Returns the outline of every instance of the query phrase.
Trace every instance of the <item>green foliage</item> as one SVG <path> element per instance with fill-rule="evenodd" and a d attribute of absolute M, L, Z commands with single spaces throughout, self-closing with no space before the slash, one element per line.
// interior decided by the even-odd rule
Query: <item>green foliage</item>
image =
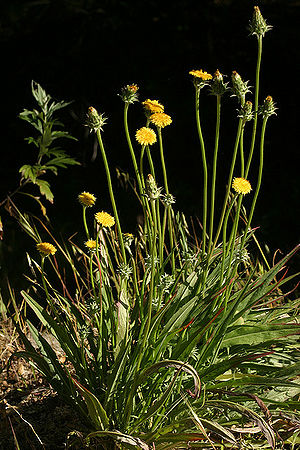
<path fill-rule="evenodd" d="M 48 201 L 53 202 L 53 194 L 51 191 L 49 182 L 40 178 L 50 171 L 57 175 L 59 168 L 65 168 L 69 165 L 79 164 L 75 159 L 71 157 L 61 148 L 52 144 L 58 139 L 64 138 L 77 140 L 66 131 L 58 130 L 53 127 L 63 126 L 57 119 L 53 117 L 57 111 L 67 106 L 72 102 L 66 102 L 62 101 L 57 103 L 52 99 L 38 83 L 32 81 L 32 93 L 40 109 L 35 109 L 31 110 L 25 109 L 18 115 L 21 119 L 26 121 L 34 127 L 38 132 L 38 137 L 30 137 L 26 138 L 27 143 L 34 145 L 38 151 L 36 163 L 32 165 L 26 164 L 22 166 L 19 170 L 22 176 L 21 183 L 29 182 L 38 185 L 41 195 L 45 196 Z"/>
<path fill-rule="evenodd" d="M 263 118 L 260 139 L 259 166 L 256 187 L 248 215 L 243 203 L 244 195 L 250 193 L 247 177 L 254 152 L 258 117 L 258 104 L 254 109 L 252 135 L 246 166 L 244 159 L 244 129 L 249 121 L 240 116 L 222 211 L 216 227 L 215 191 L 221 107 L 221 93 L 217 91 L 217 122 L 211 181 L 208 177 L 207 158 L 200 120 L 200 90 L 210 83 L 206 73 L 205 83 L 196 83 L 195 109 L 204 175 L 202 228 L 188 227 L 184 214 L 174 212 L 174 198 L 169 192 L 161 129 L 157 127 L 160 162 L 163 176 L 163 188 L 158 186 L 150 147 L 155 142 L 140 141 L 141 149 L 135 150 L 129 133 L 127 117 L 130 99 L 124 97 L 124 127 L 135 175 L 132 186 L 143 212 L 143 224 L 138 227 L 134 236 L 123 233 L 114 194 L 111 174 L 102 137 L 103 116 L 90 106 L 87 125 L 96 133 L 105 170 L 114 219 L 107 221 L 86 214 L 97 199 L 86 191 L 80 197 L 87 243 L 78 237 L 76 242 L 61 245 L 55 240 L 59 253 L 41 253 L 41 264 L 29 258 L 31 267 L 35 268 L 28 290 L 21 293 L 26 304 L 35 314 L 37 322 L 57 341 L 66 359 L 61 362 L 52 347 L 35 322 L 24 318 L 36 346 L 32 344 L 16 322 L 26 350 L 16 354 L 25 358 L 43 374 L 60 396 L 80 413 L 90 432 L 84 439 L 84 445 L 98 445 L 104 449 L 128 448 L 157 449 L 197 447 L 210 448 L 275 448 L 277 435 L 276 420 L 285 415 L 291 423 L 300 389 L 298 370 L 300 362 L 296 347 L 299 328 L 297 313 L 299 301 L 290 302 L 282 293 L 285 282 L 293 280 L 282 272 L 291 257 L 299 250 L 299 245 L 276 264 L 266 270 L 257 265 L 247 250 L 253 238 L 251 223 L 262 178 L 264 140 L 267 118 Z M 51 197 L 51 190 L 40 176 L 46 170 L 54 171 L 71 163 L 66 155 L 51 146 L 56 137 L 67 137 L 65 132 L 54 132 L 53 112 L 67 105 L 63 102 L 55 104 L 39 85 L 33 84 L 33 94 L 42 111 L 24 111 L 21 117 L 32 124 L 41 136 L 28 140 L 38 148 L 38 160 L 35 166 L 22 166 L 23 179 L 36 183 L 45 196 Z M 19 212 L 19 219 L 26 232 L 42 245 L 38 229 L 30 219 Z M 259 47 L 254 101 L 258 101 L 259 71 L 261 52 Z M 241 171 L 234 194 L 230 192 L 234 173 L 237 169 Z M 146 110 L 146 127 L 141 129 L 140 135 L 148 131 L 150 113 Z M 207 210 L 209 180 L 211 189 L 209 215 Z M 55 239 L 44 224 L 42 232 Z M 136 93 L 137 85 L 127 86 Z M 245 102 L 246 91 L 239 100 Z M 144 171 L 146 166 L 150 173 L 146 177 Z M 237 164 L 238 149 L 241 158 Z"/>

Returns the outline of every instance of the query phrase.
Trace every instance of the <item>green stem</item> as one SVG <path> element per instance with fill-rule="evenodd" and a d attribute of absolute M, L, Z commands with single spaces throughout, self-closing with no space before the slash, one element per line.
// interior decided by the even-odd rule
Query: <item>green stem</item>
<path fill-rule="evenodd" d="M 243 120 L 240 118 L 239 120 L 238 127 L 235 144 L 232 158 L 230 171 L 228 179 L 227 187 L 225 196 L 223 206 L 219 223 L 218 227 L 213 244 L 211 250 L 209 257 L 213 252 L 218 240 L 223 224 L 227 206 L 227 204 L 230 192 L 235 164 L 236 160 L 237 152 L 238 151 L 240 138 L 243 124 Z"/>
<path fill-rule="evenodd" d="M 209 240 L 208 251 L 208 255 L 211 249 L 213 237 L 214 214 L 215 200 L 215 189 L 216 181 L 217 163 L 217 159 L 219 142 L 220 124 L 221 102 L 221 96 L 217 94 L 217 117 L 216 121 L 215 142 L 213 162 L 212 182 L 211 191 L 211 197 L 210 220 Z"/>
<path fill-rule="evenodd" d="M 131 140 L 128 127 L 128 113 L 129 103 L 125 103 L 124 112 L 124 125 L 126 137 L 131 156 L 137 180 L 139 186 L 140 194 L 141 196 L 143 193 L 143 188 L 139 171 L 135 155 L 131 141 Z"/>
<path fill-rule="evenodd" d="M 150 150 L 148 144 L 146 147 L 147 156 L 150 168 L 151 175 L 152 175 L 154 179 L 156 179 L 154 166 Z"/>
<path fill-rule="evenodd" d="M 86 206 L 83 206 L 83 221 L 86 234 L 88 241 L 90 238 L 89 232 L 86 219 Z"/>
<path fill-rule="evenodd" d="M 244 125 L 242 128 L 240 142 L 240 154 L 241 172 L 241 176 L 243 179 L 244 175 Z"/>
<path fill-rule="evenodd" d="M 225 217 L 223 224 L 222 234 L 223 238 L 222 251 L 222 259 L 220 277 L 220 281 L 219 285 L 221 289 L 222 286 L 224 277 L 224 272 L 225 262 L 227 251 L 227 225 L 230 212 L 233 206 L 236 199 L 237 195 L 235 195 L 227 209 Z"/>
<path fill-rule="evenodd" d="M 133 401 L 137 386 L 137 382 L 138 374 L 144 354 L 150 328 L 152 316 L 152 307 L 154 294 L 155 284 L 155 275 L 156 267 L 155 269 L 156 245 L 157 223 L 156 211 L 155 202 L 158 200 L 152 200 L 151 204 L 153 219 L 153 233 L 151 242 L 150 257 L 151 255 L 150 283 L 150 287 L 148 299 L 148 304 L 146 320 L 145 326 L 141 328 L 140 336 L 143 336 L 141 344 L 138 352 L 137 361 L 135 369 L 135 374 L 133 384 L 129 393 L 124 413 L 125 419 L 125 425 L 128 425 L 130 418 L 133 406 Z"/>
<path fill-rule="evenodd" d="M 258 177 L 256 188 L 251 207 L 245 230 L 241 245 L 241 249 L 243 249 L 247 236 L 247 234 L 250 228 L 256 204 L 260 189 L 261 185 L 263 169 L 264 157 L 264 143 L 266 126 L 268 118 L 264 118 L 263 120 L 261 133 L 260 146 L 260 159 Z"/>
<path fill-rule="evenodd" d="M 245 173 L 245 178 L 247 178 L 252 160 L 255 143 L 257 126 L 258 114 L 258 108 L 259 90 L 260 72 L 262 52 L 262 36 L 258 36 L 258 50 L 257 59 L 256 72 L 255 95 L 254 114 L 252 135 L 250 148 Z"/>
<path fill-rule="evenodd" d="M 96 294 L 94 281 L 93 270 L 92 264 L 93 262 L 93 255 L 91 252 L 90 257 L 90 261 L 88 262 L 90 262 L 89 266 L 90 272 L 91 283 L 94 297 L 95 301 L 96 299 Z"/>
<path fill-rule="evenodd" d="M 110 172 L 103 143 L 100 131 L 98 128 L 97 132 L 97 136 L 105 168 L 107 179 L 110 196 L 113 209 L 116 223 L 117 227 L 119 241 L 122 255 L 125 264 L 126 262 L 126 256 L 122 233 L 119 219 L 115 200 L 113 190 Z"/>
<path fill-rule="evenodd" d="M 167 208 L 168 224 L 169 231 L 170 247 L 170 251 L 172 252 L 171 259 L 172 270 L 174 274 L 175 272 L 175 256 L 173 250 L 174 246 L 173 231 L 172 226 L 171 209 L 171 205 L 167 205 L 166 208 Z M 166 167 L 165 163 L 163 147 L 161 128 L 157 128 L 159 139 L 160 156 L 161 160 L 161 166 L 162 164 L 164 182 L 165 190 L 166 194 L 169 195 L 169 189 L 168 184 Z M 163 240 L 163 244 L 164 246 L 164 242 Z"/>
<path fill-rule="evenodd" d="M 203 171 L 203 212 L 202 223 L 203 227 L 202 238 L 202 255 L 206 254 L 205 253 L 206 247 L 206 237 L 207 215 L 207 197 L 208 175 L 206 158 L 205 145 L 202 133 L 200 118 L 200 112 L 199 108 L 200 98 L 200 89 L 196 89 L 195 101 L 195 105 L 196 121 L 198 134 L 200 142 L 202 159 Z"/>
<path fill-rule="evenodd" d="M 158 127 L 157 129 L 158 133 L 159 141 L 160 154 L 161 162 L 163 173 L 164 182 L 165 190 L 166 194 L 169 194 L 168 182 L 167 178 L 167 174 L 164 156 L 163 147 L 162 137 L 161 128 Z"/>

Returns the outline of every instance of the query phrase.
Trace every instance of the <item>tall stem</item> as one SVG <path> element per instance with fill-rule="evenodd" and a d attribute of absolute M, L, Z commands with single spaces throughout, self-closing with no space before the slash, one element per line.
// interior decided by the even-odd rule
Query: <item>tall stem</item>
<path fill-rule="evenodd" d="M 250 228 L 256 204 L 260 189 L 261 185 L 263 169 L 264 157 L 264 143 L 266 126 L 268 118 L 267 117 L 263 119 L 261 134 L 260 145 L 260 158 L 259 167 L 258 178 L 255 192 L 252 203 L 251 208 L 246 226 L 245 232 L 242 241 L 241 245 L 241 249 L 243 248 L 246 240 L 248 231 Z"/>
<path fill-rule="evenodd" d="M 211 249 L 213 238 L 214 213 L 215 201 L 215 190 L 216 180 L 217 164 L 217 160 L 219 141 L 220 124 L 221 102 L 221 96 L 217 94 L 217 117 L 216 122 L 215 143 L 214 150 L 213 165 L 212 180 L 211 193 L 211 197 L 210 220 L 209 241 L 208 250 L 209 254 Z"/>
<path fill-rule="evenodd" d="M 143 189 L 141 179 L 135 155 L 131 141 L 131 140 L 128 127 L 128 113 L 129 103 L 125 103 L 124 112 L 124 125 L 126 137 L 131 156 L 137 180 L 139 186 L 140 194 L 141 196 L 143 193 Z"/>
<path fill-rule="evenodd" d="M 252 160 L 255 143 L 258 115 L 258 106 L 259 92 L 260 70 L 261 65 L 262 47 L 262 38 L 261 34 L 258 38 L 258 51 L 257 58 L 256 73 L 255 94 L 254 117 L 253 122 L 253 126 L 251 142 L 249 154 L 246 167 L 245 174 L 245 178 L 247 178 Z"/>
<path fill-rule="evenodd" d="M 88 240 L 90 239 L 89 235 L 89 231 L 87 226 L 86 215 L 86 206 L 83 206 L 83 221 L 86 234 Z"/>
<path fill-rule="evenodd" d="M 166 206 L 167 210 L 168 224 L 169 231 L 170 247 L 170 251 L 172 252 L 171 257 L 171 262 L 173 274 L 175 271 L 175 256 L 173 250 L 174 246 L 173 231 L 172 224 L 171 209 L 171 205 Z M 168 184 L 166 167 L 164 157 L 163 146 L 161 128 L 157 128 L 159 139 L 160 156 L 163 173 L 165 191 L 168 196 L 169 194 L 169 189 Z M 163 244 L 164 246 L 164 242 L 163 240 Z"/>
<path fill-rule="evenodd" d="M 228 179 L 227 187 L 225 196 L 223 206 L 219 223 L 218 227 L 213 244 L 211 250 L 210 255 L 212 254 L 216 245 L 222 228 L 225 215 L 226 211 L 227 204 L 230 192 L 232 181 L 234 168 L 235 166 L 237 154 L 238 149 L 241 135 L 241 132 L 243 124 L 243 120 L 240 118 L 239 120 L 238 127 L 235 144 L 232 158 L 230 171 Z"/>
<path fill-rule="evenodd" d="M 195 111 L 197 128 L 201 149 L 202 160 L 203 170 L 203 209 L 202 224 L 203 228 L 202 237 L 202 255 L 206 254 L 205 253 L 206 247 L 206 237 L 207 215 L 207 197 L 208 175 L 206 158 L 205 145 L 202 132 L 200 118 L 200 89 L 196 89 L 195 98 Z"/>
<path fill-rule="evenodd" d="M 119 219 L 115 200 L 113 190 L 110 172 L 103 143 L 100 131 L 98 128 L 97 132 L 97 136 L 105 168 L 107 179 L 110 197 L 114 213 L 116 223 L 117 227 L 118 235 L 120 246 L 121 251 L 124 262 L 125 264 L 126 262 L 126 256 L 122 233 Z"/>

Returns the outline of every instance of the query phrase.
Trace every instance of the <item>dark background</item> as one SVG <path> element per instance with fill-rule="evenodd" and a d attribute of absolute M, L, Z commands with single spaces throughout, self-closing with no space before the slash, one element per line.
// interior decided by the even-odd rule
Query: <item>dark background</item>
<path fill-rule="evenodd" d="M 188 71 L 198 67 L 212 73 L 217 69 L 230 78 L 231 70 L 237 70 L 244 79 L 254 84 L 257 47 L 256 37 L 250 36 L 247 28 L 255 4 L 259 6 L 268 23 L 275 27 L 264 37 L 260 100 L 271 94 L 278 106 L 278 115 L 269 119 L 266 136 L 265 167 L 261 192 L 252 224 L 260 227 L 257 236 L 263 244 L 267 244 L 272 253 L 279 248 L 284 254 L 299 242 L 299 161 L 298 76 L 299 59 L 298 34 L 300 2 L 291 0 L 268 0 L 262 1 L 220 0 L 174 1 L 67 0 L 21 1 L 13 0 L 1 3 L 0 41 L 2 85 L 1 102 L 1 200 L 17 186 L 19 166 L 35 161 L 34 148 L 25 142 L 23 138 L 32 134 L 31 127 L 16 117 L 25 108 L 31 109 L 34 105 L 30 84 L 34 79 L 56 100 L 74 100 L 71 106 L 60 114 L 69 131 L 79 139 L 77 143 L 67 144 L 68 150 L 83 165 L 65 170 L 51 180 L 56 202 L 47 209 L 54 228 L 66 237 L 81 229 L 81 213 L 76 197 L 83 189 L 93 193 L 98 197 L 98 208 L 111 211 L 103 166 L 99 157 L 95 159 L 95 139 L 83 125 L 87 108 L 92 105 L 109 118 L 103 134 L 112 171 L 117 166 L 133 174 L 122 126 L 123 104 L 118 95 L 121 87 L 130 83 L 138 83 L 141 101 L 147 98 L 158 99 L 165 105 L 165 111 L 172 116 L 173 124 L 164 130 L 165 154 L 168 168 L 170 189 L 177 199 L 176 208 L 184 211 L 187 216 L 201 216 L 202 167 L 198 139 L 194 122 L 194 91 Z M 30 251 L 34 244 L 17 227 L 6 212 L 2 210 L 4 233 L 1 249 L 2 275 L 17 276 L 21 274 L 25 248 Z M 217 197 L 221 203 L 231 158 L 236 129 L 236 100 L 228 95 L 223 98 Z M 134 232 L 137 212 L 133 195 L 120 187 L 114 175 L 114 184 L 124 231 Z M 213 153 L 215 98 L 203 95 L 202 118 L 208 153 Z M 130 108 L 129 120 L 132 134 L 145 123 L 141 106 L 136 104 Z M 254 188 L 258 172 L 255 160 L 249 178 Z M 23 207 L 29 210 L 35 207 L 24 202 Z M 19 249 L 18 264 L 15 257 Z"/>

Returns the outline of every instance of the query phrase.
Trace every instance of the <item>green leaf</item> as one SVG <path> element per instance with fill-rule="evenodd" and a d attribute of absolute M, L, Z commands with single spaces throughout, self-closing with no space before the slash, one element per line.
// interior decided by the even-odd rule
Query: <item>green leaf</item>
<path fill-rule="evenodd" d="M 24 179 L 29 179 L 34 183 L 36 183 L 36 179 L 38 175 L 39 169 L 39 167 L 35 166 L 28 165 L 24 165 L 19 169 L 19 173 L 21 173 Z"/>
<path fill-rule="evenodd" d="M 265 419 L 260 416 L 252 410 L 246 407 L 236 403 L 223 400 L 208 400 L 205 404 L 206 407 L 215 406 L 221 408 L 227 408 L 237 412 L 248 417 L 256 423 L 263 433 L 272 449 L 274 449 L 276 441 L 276 436 L 274 431 L 271 426 L 267 423 Z"/>
<path fill-rule="evenodd" d="M 73 382 L 76 387 L 80 392 L 84 398 L 89 412 L 89 418 L 95 427 L 102 430 L 107 429 L 109 425 L 109 420 L 107 414 L 105 410 L 96 396 L 83 386 L 76 380 L 72 378 Z"/>
<path fill-rule="evenodd" d="M 138 377 L 137 385 L 142 384 L 148 377 L 154 373 L 158 372 L 162 368 L 175 368 L 181 371 L 181 370 L 187 373 L 193 377 L 194 381 L 195 390 L 194 395 L 196 398 L 200 396 L 201 382 L 198 373 L 190 364 L 185 363 L 181 361 L 173 360 L 164 360 L 158 362 L 143 370 Z"/>
<path fill-rule="evenodd" d="M 77 141 L 78 139 L 71 135 L 66 131 L 62 131 L 58 130 L 56 131 L 52 131 L 52 141 L 59 138 L 65 138 Z"/>
<path fill-rule="evenodd" d="M 246 325 L 236 326 L 232 330 L 227 332 L 221 344 L 221 348 L 226 347 L 230 347 L 236 345 L 247 345 L 252 346 L 272 341 L 279 339 L 286 339 L 290 337 L 295 335 L 300 334 L 300 326 L 297 324 L 268 324 L 262 325 L 252 326 Z"/>
<path fill-rule="evenodd" d="M 73 158 L 64 155 L 54 158 L 53 158 L 45 163 L 45 166 L 56 166 L 64 168 L 68 167 L 66 166 L 68 165 L 80 165 L 80 163 Z"/>
<path fill-rule="evenodd" d="M 36 82 L 32 80 L 31 86 L 32 90 L 32 93 L 37 102 L 43 111 L 45 114 L 47 110 L 47 105 L 51 98 L 49 95 L 47 95 L 45 90 Z"/>
<path fill-rule="evenodd" d="M 45 180 L 40 179 L 36 179 L 36 183 L 39 187 L 40 191 L 41 194 L 45 196 L 48 201 L 50 201 L 50 203 L 53 203 L 53 200 L 54 196 L 50 188 L 50 184 Z"/>
<path fill-rule="evenodd" d="M 150 447 L 143 441 L 140 438 L 125 434 L 117 430 L 113 431 L 97 431 L 89 434 L 86 439 L 88 444 L 91 439 L 96 438 L 110 438 L 115 441 L 121 444 L 123 448 L 128 448 L 133 450 L 137 448 L 144 450 L 150 450 Z M 104 440 L 107 442 L 107 439 Z"/>

